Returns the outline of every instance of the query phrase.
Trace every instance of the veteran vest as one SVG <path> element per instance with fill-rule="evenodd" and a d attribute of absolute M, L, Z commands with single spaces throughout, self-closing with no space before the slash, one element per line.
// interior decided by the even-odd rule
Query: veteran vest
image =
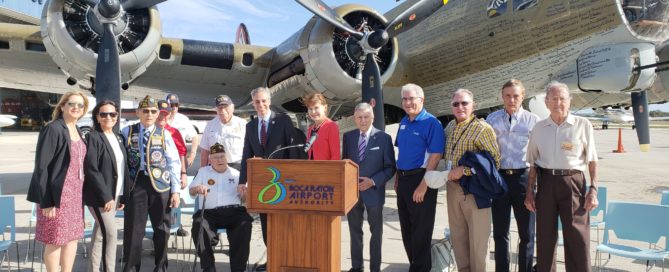
<path fill-rule="evenodd" d="M 170 174 L 167 170 L 167 160 L 165 154 L 166 145 L 165 144 L 165 134 L 163 129 L 154 125 L 154 129 L 150 134 L 148 143 L 144 143 L 146 149 L 144 150 L 146 169 L 152 185 L 157 192 L 164 192 L 170 190 Z M 126 142 L 129 170 L 131 177 L 136 177 L 140 170 L 142 159 L 140 150 L 143 139 L 143 135 L 141 135 L 139 124 L 135 124 L 129 127 L 128 137 Z"/>

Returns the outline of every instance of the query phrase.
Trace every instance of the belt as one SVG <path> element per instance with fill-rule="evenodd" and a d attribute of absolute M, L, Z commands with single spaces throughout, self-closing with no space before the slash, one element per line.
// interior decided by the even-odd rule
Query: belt
<path fill-rule="evenodd" d="M 580 170 L 572 169 L 553 169 L 539 168 L 543 174 L 555 176 L 569 176 L 577 174 L 580 174 L 581 172 Z"/>
<path fill-rule="evenodd" d="M 507 175 L 517 175 L 522 174 L 526 172 L 528 168 L 522 168 L 518 169 L 498 169 L 499 173 Z"/>
<path fill-rule="evenodd" d="M 424 168 L 415 168 L 417 169 L 405 170 L 397 170 L 398 175 L 401 176 L 409 176 L 418 174 L 424 171 L 426 169 Z"/>
<path fill-rule="evenodd" d="M 242 205 L 238 204 L 231 204 L 233 205 L 229 205 L 219 206 L 213 209 L 219 209 L 236 208 L 243 207 Z"/>

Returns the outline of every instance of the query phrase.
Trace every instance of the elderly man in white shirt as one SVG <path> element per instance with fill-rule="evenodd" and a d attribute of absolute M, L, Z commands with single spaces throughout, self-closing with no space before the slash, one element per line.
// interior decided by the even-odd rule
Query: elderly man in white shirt
<path fill-rule="evenodd" d="M 200 166 L 202 167 L 208 165 L 209 148 L 217 143 L 223 145 L 226 151 L 226 158 L 229 165 L 233 168 L 240 170 L 246 130 L 247 121 L 234 115 L 235 106 L 231 99 L 226 95 L 220 95 L 216 97 L 215 102 L 217 117 L 208 122 L 205 128 L 200 147 L 201 151 Z"/>
<path fill-rule="evenodd" d="M 226 228 L 230 247 L 230 267 L 233 272 L 245 271 L 249 255 L 252 224 L 253 220 L 242 204 L 244 200 L 243 195 L 238 193 L 237 188 L 239 181 L 239 171 L 227 165 L 226 151 L 223 145 L 216 143 L 209 150 L 210 165 L 201 168 L 188 189 L 191 195 L 199 195 L 199 211 L 193 215 L 192 236 L 201 258 L 201 267 L 203 271 L 216 271 L 212 243 L 217 237 L 217 229 Z"/>

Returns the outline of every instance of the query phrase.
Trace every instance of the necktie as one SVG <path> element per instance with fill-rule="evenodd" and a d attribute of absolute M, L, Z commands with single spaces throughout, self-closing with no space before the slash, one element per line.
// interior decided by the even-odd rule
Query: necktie
<path fill-rule="evenodd" d="M 261 144 L 264 148 L 266 146 L 267 136 L 266 124 L 265 120 L 262 120 L 261 125 L 261 133 L 260 131 L 261 139 Z"/>
<path fill-rule="evenodd" d="M 358 155 L 359 161 L 362 161 L 364 159 L 366 146 L 367 144 L 364 133 L 361 133 L 360 136 L 359 144 L 358 149 Z"/>
<path fill-rule="evenodd" d="M 146 156 L 145 152 L 147 151 L 147 146 L 149 146 L 150 136 L 150 132 L 149 130 L 145 128 L 143 134 L 143 138 L 141 154 L 143 154 L 141 160 L 144 161 L 144 166 L 145 174 L 149 175 L 148 174 L 148 172 L 146 171 L 148 168 L 148 163 L 149 162 L 145 161 Z"/>

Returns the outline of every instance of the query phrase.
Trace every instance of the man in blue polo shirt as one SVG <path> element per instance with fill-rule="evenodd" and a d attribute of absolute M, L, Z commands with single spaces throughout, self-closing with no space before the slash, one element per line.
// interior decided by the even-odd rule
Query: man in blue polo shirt
<path fill-rule="evenodd" d="M 420 86 L 413 84 L 408 84 L 401 87 L 402 106 L 407 115 L 401 120 L 395 144 L 398 148 L 397 171 L 397 179 L 395 185 L 395 189 L 398 196 L 397 202 L 403 243 L 410 263 L 410 271 L 431 271 L 431 258 L 430 249 L 436 210 L 437 189 L 429 189 L 423 177 L 427 170 L 434 170 L 442 156 L 445 144 L 445 140 L 443 128 L 440 122 L 423 108 L 424 100 L 424 93 Z"/>

